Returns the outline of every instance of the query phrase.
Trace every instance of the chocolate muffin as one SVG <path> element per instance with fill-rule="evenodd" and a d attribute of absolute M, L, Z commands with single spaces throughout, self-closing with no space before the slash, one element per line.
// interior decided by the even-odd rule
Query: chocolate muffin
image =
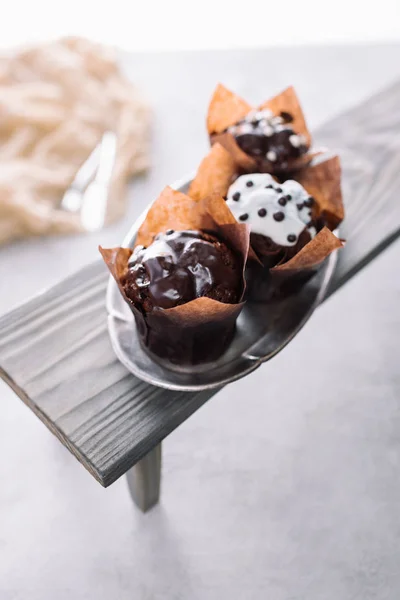
<path fill-rule="evenodd" d="M 243 285 L 238 259 L 229 247 L 213 235 L 198 231 L 176 231 L 170 230 L 156 236 L 152 244 L 146 248 L 138 245 L 129 260 L 127 272 L 123 283 L 126 296 L 138 308 L 148 314 L 156 308 L 171 309 L 201 297 L 207 297 L 223 303 L 234 304 L 239 301 Z"/>
<path fill-rule="evenodd" d="M 143 348 L 151 357 L 170 369 L 188 372 L 211 368 L 228 347 L 235 333 L 236 322 L 244 306 L 245 282 L 244 272 L 249 250 L 249 229 L 245 224 L 235 223 L 222 195 L 196 201 L 184 194 L 167 186 L 150 207 L 144 220 L 138 230 L 135 250 L 120 247 L 108 249 L 100 248 L 101 254 L 134 316 L 136 326 L 132 333 L 137 336 Z"/>
<path fill-rule="evenodd" d="M 246 117 L 230 127 L 225 131 L 233 135 L 240 149 L 255 160 L 260 171 L 265 172 L 281 173 L 289 171 L 291 163 L 305 154 L 309 149 L 304 136 L 295 133 L 291 125 L 293 118 L 289 112 L 282 112 L 278 115 L 274 115 L 269 109 L 251 111 Z"/>

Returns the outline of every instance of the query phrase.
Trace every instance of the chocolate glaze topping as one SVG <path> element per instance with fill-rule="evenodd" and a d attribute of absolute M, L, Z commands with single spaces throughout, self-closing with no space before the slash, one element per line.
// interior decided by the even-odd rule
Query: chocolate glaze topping
<path fill-rule="evenodd" d="M 292 117 L 289 113 L 284 112 L 277 116 L 267 109 L 260 111 L 253 111 L 240 121 L 227 129 L 235 138 L 240 148 L 247 154 L 261 162 L 270 164 L 271 168 L 286 169 L 291 161 L 298 158 L 307 152 L 308 148 L 303 137 L 295 133 L 291 125 Z"/>
<path fill-rule="evenodd" d="M 227 246 L 213 235 L 198 231 L 170 231 L 157 235 L 151 245 L 146 248 L 142 246 L 136 247 L 128 263 L 128 271 L 125 277 L 124 286 L 126 296 L 138 307 L 149 313 L 156 306 L 167 310 L 200 297 L 204 296 L 226 303 L 237 303 L 240 299 L 242 284 L 242 275 L 237 258 Z"/>

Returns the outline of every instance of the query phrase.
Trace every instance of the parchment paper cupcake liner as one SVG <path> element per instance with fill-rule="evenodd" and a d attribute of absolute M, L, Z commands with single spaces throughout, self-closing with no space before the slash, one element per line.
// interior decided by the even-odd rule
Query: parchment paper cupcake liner
<path fill-rule="evenodd" d="M 234 334 L 236 320 L 244 305 L 245 282 L 244 271 L 249 249 L 249 230 L 247 226 L 236 222 L 222 197 L 215 195 L 211 198 L 196 201 L 184 194 L 167 187 L 150 208 L 144 221 L 139 230 L 135 245 L 149 246 L 156 235 L 170 229 L 177 231 L 184 230 L 198 230 L 211 233 L 226 243 L 236 254 L 242 280 L 242 290 L 238 304 L 226 304 L 206 297 L 202 297 L 170 309 L 155 308 L 150 312 L 145 312 L 140 305 L 136 305 L 125 295 L 124 280 L 128 270 L 128 262 L 133 250 L 125 248 L 100 249 L 102 256 L 119 287 L 121 293 L 133 312 L 141 340 L 144 346 L 151 354 L 169 362 L 171 368 L 179 368 L 183 366 L 215 361 L 222 354 L 229 344 Z"/>
<path fill-rule="evenodd" d="M 288 247 L 278 246 L 267 238 L 258 234 L 251 234 L 250 239 L 251 246 L 249 258 L 254 258 L 254 252 L 258 257 L 264 266 L 250 265 L 247 271 L 247 279 L 249 283 L 249 298 L 261 300 L 268 299 L 274 292 L 271 287 L 291 287 L 283 284 L 289 279 L 300 282 L 304 281 L 314 274 L 325 258 L 333 251 L 343 246 L 343 242 L 336 237 L 332 232 L 344 219 L 344 211 L 341 187 L 341 170 L 339 157 L 326 154 L 315 157 L 309 166 L 296 173 L 292 178 L 300 183 L 315 200 L 313 207 L 313 218 L 320 231 L 312 240 L 306 229 L 301 235 L 296 246 Z M 216 188 L 226 198 L 230 184 L 238 177 L 240 169 L 230 153 L 219 144 L 215 144 L 201 163 L 189 190 L 189 194 L 193 194 L 198 198 L 202 194 L 210 196 L 212 189 Z M 263 291 L 257 293 L 258 288 Z M 300 271 L 304 272 L 302 277 Z"/>
<path fill-rule="evenodd" d="M 279 94 L 256 107 L 252 106 L 239 96 L 219 83 L 212 96 L 207 113 L 207 128 L 211 144 L 219 143 L 229 152 L 234 159 L 239 173 L 268 172 L 273 174 L 292 173 L 306 166 L 318 152 L 311 148 L 312 139 L 306 123 L 305 118 L 296 93 L 293 87 L 289 87 Z M 288 166 L 283 169 L 278 165 L 267 164 L 248 155 L 239 147 L 233 135 L 227 132 L 227 128 L 233 126 L 253 110 L 263 110 L 268 108 L 274 115 L 278 116 L 282 113 L 288 113 L 291 117 L 290 125 L 295 134 L 302 135 L 308 148 L 307 152 L 298 158 L 293 159 L 288 162 Z"/>

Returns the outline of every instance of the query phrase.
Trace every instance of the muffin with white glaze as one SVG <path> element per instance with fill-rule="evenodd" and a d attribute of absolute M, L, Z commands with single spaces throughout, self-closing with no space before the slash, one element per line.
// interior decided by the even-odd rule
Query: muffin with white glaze
<path fill-rule="evenodd" d="M 317 158 L 306 168 L 295 174 L 293 178 L 280 181 L 270 174 L 256 172 L 242 175 L 231 154 L 219 144 L 215 144 L 201 163 L 188 192 L 196 200 L 210 195 L 216 188 L 226 199 L 226 204 L 237 222 L 248 224 L 251 232 L 250 238 L 253 255 L 249 255 L 250 261 L 248 271 L 252 277 L 257 273 L 257 281 L 266 281 L 277 289 L 277 281 L 290 280 L 303 281 L 315 273 L 328 255 L 343 244 L 332 231 L 340 224 L 344 216 L 341 188 L 341 171 L 339 158 L 335 156 Z M 251 260 L 256 254 L 258 261 Z"/>

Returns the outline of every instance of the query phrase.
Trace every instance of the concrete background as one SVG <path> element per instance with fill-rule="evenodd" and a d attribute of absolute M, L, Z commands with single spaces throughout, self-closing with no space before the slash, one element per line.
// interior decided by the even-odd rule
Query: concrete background
<path fill-rule="evenodd" d="M 123 478 L 104 491 L 4 384 L 0 384 L 0 600 L 134 599 L 169 600 L 237 599 L 310 600 L 397 600 L 400 594 L 400 433 L 400 379 L 398 355 L 400 328 L 400 244 L 395 244 L 320 308 L 288 348 L 256 373 L 224 389 L 164 442 L 164 478 L 161 504 L 145 517 L 133 507 Z M 207 98 L 218 79 L 245 95 L 263 70 L 269 74 L 261 79 L 259 101 L 291 82 L 297 87 L 312 127 L 400 76 L 400 46 L 382 46 L 223 53 L 193 53 L 123 57 L 124 67 L 147 94 L 155 109 L 154 166 L 151 175 L 134 185 L 127 220 L 95 236 L 22 242 L 0 249 L 0 311 L 5 311 L 94 258 L 98 241 L 104 244 L 118 242 L 134 218 L 164 185 L 194 168 L 206 148 L 203 120 Z"/>

